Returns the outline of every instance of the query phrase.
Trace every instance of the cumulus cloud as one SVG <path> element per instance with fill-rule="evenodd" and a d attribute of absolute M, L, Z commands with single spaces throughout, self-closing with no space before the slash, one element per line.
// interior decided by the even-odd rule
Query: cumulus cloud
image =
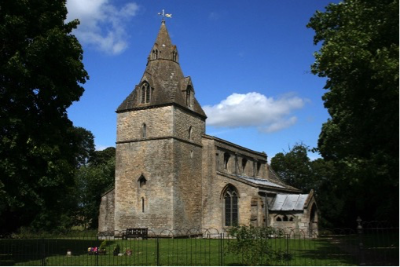
<path fill-rule="evenodd" d="M 297 117 L 292 115 L 293 111 L 297 109 L 301 109 L 305 104 L 306 100 L 305 100 L 293 95 L 285 95 L 277 99 L 271 97 L 267 97 L 259 93 L 253 92 L 245 94 L 239 94 L 235 93 L 229 96 L 218 104 L 213 106 L 205 105 L 203 108 L 208 117 L 207 122 L 208 125 L 216 127 L 227 127 L 231 128 L 246 127 L 257 127 L 260 132 L 270 133 L 271 132 L 275 132 L 293 125 L 297 122 Z"/>
<path fill-rule="evenodd" d="M 92 46 L 99 50 L 104 51 L 110 54 L 118 54 L 125 50 L 128 45 L 127 41 L 128 35 L 126 31 L 127 24 L 132 17 L 135 16 L 139 8 L 137 4 L 132 2 L 126 4 L 119 9 L 113 5 L 109 3 L 109 0 L 67 0 L 68 15 L 67 20 L 80 19 L 80 24 L 74 33 L 81 42 Z"/>

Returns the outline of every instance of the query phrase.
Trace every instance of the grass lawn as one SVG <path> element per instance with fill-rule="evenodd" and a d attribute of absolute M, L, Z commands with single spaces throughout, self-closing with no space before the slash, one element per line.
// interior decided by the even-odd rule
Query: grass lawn
<path fill-rule="evenodd" d="M 107 240 L 106 255 L 87 255 L 88 247 L 99 246 L 103 242 L 95 237 L 72 237 L 68 238 L 25 239 L 0 240 L 0 265 L 79 265 L 83 266 L 94 265 L 239 265 L 242 261 L 242 255 L 234 255 L 227 252 L 228 243 L 236 240 L 198 239 L 157 239 L 150 238 L 146 240 L 137 239 L 127 240 Z M 350 253 L 343 250 L 328 238 L 310 239 L 269 239 L 268 243 L 274 251 L 280 251 L 285 257 L 275 261 L 273 265 L 357 265 L 357 261 L 352 257 Z M 124 256 L 113 256 L 113 251 L 118 243 Z M 127 256 L 124 252 L 128 249 L 132 249 L 132 256 Z M 67 250 L 72 250 L 72 256 L 66 256 Z"/>

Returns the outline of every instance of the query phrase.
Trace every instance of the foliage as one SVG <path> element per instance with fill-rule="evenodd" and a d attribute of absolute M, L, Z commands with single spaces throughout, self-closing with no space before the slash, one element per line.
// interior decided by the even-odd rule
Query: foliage
<path fill-rule="evenodd" d="M 287 153 L 277 153 L 271 160 L 271 167 L 285 183 L 295 187 L 301 189 L 303 193 L 308 193 L 311 189 L 315 189 L 314 176 L 310 164 L 311 164 L 307 154 L 308 148 L 305 144 L 297 144 Z"/>
<path fill-rule="evenodd" d="M 77 201 L 76 206 L 76 212 L 75 216 L 76 220 L 75 224 L 80 225 L 84 225 L 85 228 L 97 228 L 98 224 L 99 208 L 102 194 L 114 185 L 115 165 L 115 148 L 110 147 L 102 151 L 94 151 L 92 157 L 88 159 L 88 164 L 80 167 L 76 173 L 75 180 L 76 188 L 74 194 L 74 199 Z"/>
<path fill-rule="evenodd" d="M 349 193 L 343 192 L 338 184 L 339 179 L 334 165 L 332 161 L 328 161 L 321 158 L 311 161 L 308 155 L 309 148 L 304 144 L 296 144 L 289 152 L 276 154 L 271 160 L 271 168 L 288 184 L 297 188 L 302 189 L 302 193 L 309 193 L 312 189 L 316 195 L 319 213 L 319 227 L 330 227 L 343 224 L 342 216 L 340 216 L 345 210 L 345 196 Z"/>
<path fill-rule="evenodd" d="M 100 245 L 99 249 L 101 250 L 105 250 L 107 246 L 107 240 L 103 240 L 101 244 Z"/>
<path fill-rule="evenodd" d="M 67 12 L 64 1 L 40 0 L 5 0 L 0 3 L 0 40 L 1 44 L 0 61 L 0 216 L 0 228 L 6 232 L 22 225 L 34 224 L 36 227 L 49 226 L 57 221 L 64 210 L 64 203 L 68 201 L 67 194 L 73 185 L 73 177 L 76 164 L 76 155 L 75 136 L 72 130 L 72 124 L 67 116 L 66 109 L 81 96 L 84 90 L 81 85 L 89 78 L 82 63 L 82 48 L 71 32 L 78 25 L 77 21 L 65 23 Z"/>
<path fill-rule="evenodd" d="M 114 249 L 113 251 L 113 255 L 115 256 L 119 256 L 118 255 L 120 252 L 120 246 L 121 245 L 117 244 Z"/>
<path fill-rule="evenodd" d="M 347 210 L 343 216 L 353 219 L 358 215 L 366 219 L 398 219 L 399 135 L 399 70 L 398 51 L 399 33 L 398 0 L 369 1 L 365 0 L 346 0 L 340 3 L 327 5 L 325 12 L 316 12 L 307 26 L 315 30 L 314 44 L 323 43 L 320 51 L 315 54 L 316 61 L 312 66 L 312 72 L 318 76 L 328 78 L 324 89 L 328 90 L 323 97 L 324 103 L 331 117 L 323 126 L 318 143 L 318 148 L 324 159 L 332 161 L 340 177 L 334 184 L 339 187 L 341 192 L 351 192 L 344 196 Z"/>
<path fill-rule="evenodd" d="M 269 240 L 274 231 L 272 228 L 262 228 L 250 226 L 235 226 L 228 230 L 229 235 L 236 239 L 228 242 L 227 252 L 235 254 L 242 255 L 242 264 L 247 265 L 274 265 L 278 261 L 289 259 L 289 255 L 284 253 L 279 250 L 274 250 L 270 244 Z"/>

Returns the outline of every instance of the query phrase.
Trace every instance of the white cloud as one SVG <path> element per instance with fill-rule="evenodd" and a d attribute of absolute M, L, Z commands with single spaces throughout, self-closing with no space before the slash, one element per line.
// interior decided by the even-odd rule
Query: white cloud
<path fill-rule="evenodd" d="M 127 24 L 132 17 L 136 15 L 139 7 L 136 3 L 128 3 L 119 9 L 111 4 L 109 4 L 109 0 L 67 0 L 68 15 L 67 20 L 80 19 L 80 24 L 77 29 L 73 32 L 82 43 L 93 46 L 97 49 L 112 54 L 118 54 L 124 51 L 128 45 L 127 41 L 128 35 L 126 31 Z"/>
<path fill-rule="evenodd" d="M 293 125 L 297 122 L 297 118 L 291 115 L 294 110 L 302 108 L 305 104 L 306 100 L 292 95 L 285 95 L 278 99 L 274 99 L 255 92 L 251 92 L 246 94 L 239 94 L 235 93 L 229 96 L 218 104 L 213 106 L 203 106 L 203 108 L 208 117 L 207 122 L 208 125 L 216 127 L 227 127 L 231 128 L 244 127 L 257 127 L 260 132 L 267 132 L 265 133 L 275 132 Z"/>

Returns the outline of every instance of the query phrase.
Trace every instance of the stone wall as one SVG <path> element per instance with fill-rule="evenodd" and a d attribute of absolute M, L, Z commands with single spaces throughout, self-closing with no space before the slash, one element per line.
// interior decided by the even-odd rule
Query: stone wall
<path fill-rule="evenodd" d="M 269 220 L 270 220 L 270 226 L 274 228 L 285 229 L 286 233 L 287 232 L 291 231 L 291 235 L 292 234 L 308 235 L 311 229 L 315 235 L 318 233 L 318 217 L 315 199 L 310 192 L 311 198 L 306 205 L 303 210 L 294 211 L 276 212 L 271 212 Z"/>
<path fill-rule="evenodd" d="M 197 228 L 201 227 L 201 184 L 202 150 L 201 137 L 205 131 L 204 119 L 188 111 L 177 106 L 164 106 L 155 108 L 118 113 L 117 147 L 116 151 L 115 226 L 116 230 L 121 230 L 133 227 L 145 227 L 157 232 L 167 229 Z M 143 125 L 147 126 L 143 135 Z"/>
<path fill-rule="evenodd" d="M 118 113 L 117 118 L 117 142 L 125 142 L 135 140 L 146 140 L 154 138 L 171 137 L 173 134 L 173 110 L 172 106 L 168 106 L 162 107 L 148 109 L 138 110 L 128 112 Z M 143 127 L 144 123 L 146 126 L 146 137 L 143 137 Z"/>
<path fill-rule="evenodd" d="M 156 230 L 171 229 L 173 224 L 173 218 L 172 213 L 173 205 L 172 200 L 173 188 L 173 162 L 172 155 L 164 152 L 173 150 L 173 139 L 163 139 L 158 140 L 145 141 L 117 144 L 115 202 L 115 226 L 117 230 L 135 227 L 144 227 Z M 145 179 L 145 183 L 139 181 Z"/>
<path fill-rule="evenodd" d="M 179 107 L 174 107 L 174 138 L 175 136 L 173 149 L 174 161 L 174 177 L 173 198 L 174 208 L 173 212 L 174 216 L 174 229 L 196 229 L 201 228 L 201 219 L 202 213 L 201 204 L 202 192 L 201 188 L 202 172 L 202 136 L 205 130 L 205 124 L 204 120 L 190 112 Z"/>
<path fill-rule="evenodd" d="M 173 229 L 173 197 L 173 183 L 174 179 L 173 152 L 174 142 L 172 138 L 173 130 L 173 106 L 163 107 L 118 113 L 117 126 L 116 166 L 115 197 L 115 227 L 117 231 L 133 227 L 144 227 L 158 231 L 165 229 Z M 146 134 L 143 136 L 143 124 L 146 124 Z"/>
<path fill-rule="evenodd" d="M 99 226 L 98 231 L 101 232 L 109 232 L 113 233 L 114 231 L 114 216 L 115 206 L 114 208 L 115 200 L 115 190 L 113 189 L 107 192 L 102 196 L 100 205 L 99 216 L 99 223 L 98 221 Z"/>
<path fill-rule="evenodd" d="M 213 137 L 203 136 L 203 180 L 202 184 L 203 198 L 202 202 L 203 208 L 203 228 L 211 228 L 223 232 L 228 228 L 225 226 L 223 192 L 229 184 L 235 187 L 239 195 L 238 203 L 239 215 L 238 221 L 239 225 L 249 225 L 252 221 L 254 226 L 262 224 L 263 216 L 263 207 L 262 200 L 258 195 L 258 188 L 250 186 L 241 182 L 231 179 L 228 175 L 216 170 L 223 168 L 223 157 L 221 157 L 221 151 L 226 151 L 235 152 L 241 155 L 245 155 L 250 158 L 257 158 L 262 156 L 244 149 L 242 150 L 236 146 L 231 146 L 217 142 Z M 257 203 L 254 209 L 254 201 Z"/>

